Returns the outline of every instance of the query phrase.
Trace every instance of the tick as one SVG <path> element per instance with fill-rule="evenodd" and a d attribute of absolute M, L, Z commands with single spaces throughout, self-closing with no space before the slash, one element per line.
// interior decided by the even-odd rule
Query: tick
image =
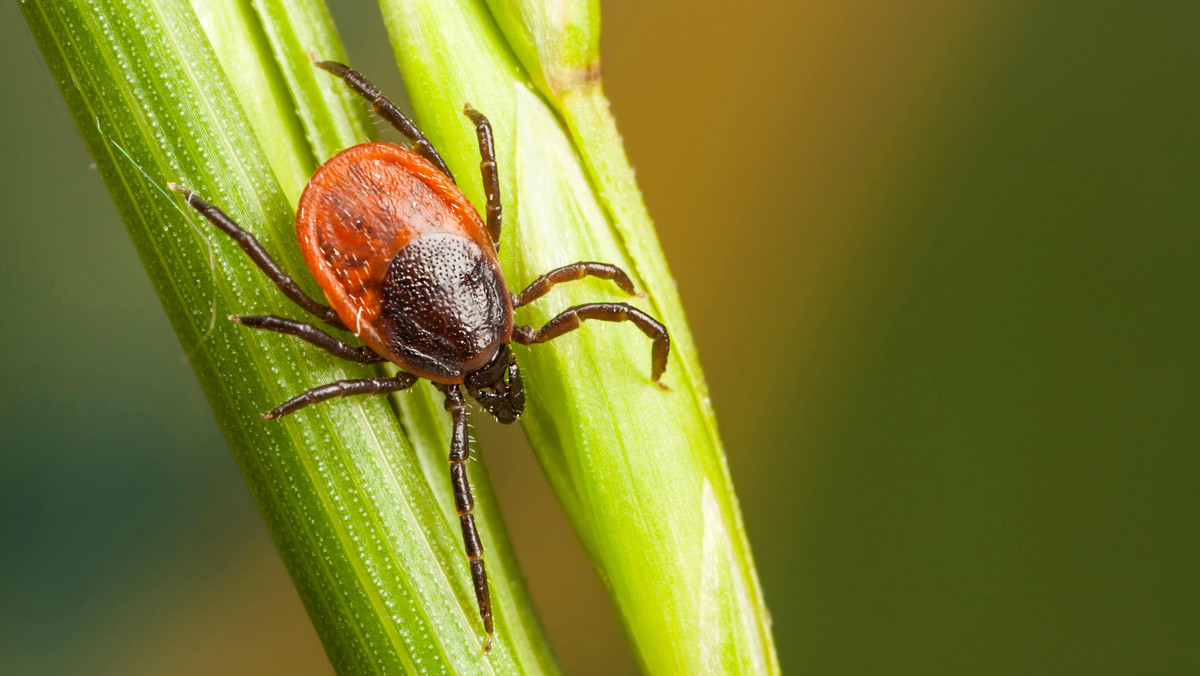
<path fill-rule="evenodd" d="M 653 317 L 626 303 L 590 303 L 570 307 L 539 328 L 515 325 L 512 311 L 543 296 L 556 284 L 590 276 L 613 281 L 625 294 L 635 293 L 630 277 L 616 265 L 579 261 L 545 273 L 516 295 L 510 293 L 498 261 L 502 212 L 492 130 L 486 117 L 468 105 L 463 111 L 475 127 L 480 148 L 482 181 L 486 196 L 486 222 L 465 197 L 436 149 L 410 120 L 359 73 L 340 63 L 325 61 L 315 65 L 341 78 L 350 88 L 370 102 L 374 110 L 411 141 L 412 149 L 379 142 L 356 145 L 333 156 L 314 173 L 301 196 L 296 216 L 297 235 L 304 260 L 330 303 L 327 307 L 308 296 L 251 235 L 217 207 L 207 203 L 189 189 L 173 184 L 169 187 L 184 194 L 189 205 L 236 242 L 289 299 L 331 327 L 351 332 L 365 345 L 353 347 L 312 324 L 278 316 L 233 316 L 229 319 L 244 326 L 296 336 L 341 358 L 364 364 L 389 361 L 401 368 L 395 377 L 344 380 L 317 387 L 289 399 L 261 417 L 272 420 L 332 398 L 403 391 L 424 377 L 440 390 L 454 425 L 449 454 L 451 482 L 479 612 L 486 633 L 485 652 L 490 652 L 494 628 L 483 550 L 473 517 L 473 499 L 466 472 L 469 449 L 463 389 L 500 423 L 509 425 L 520 417 L 526 400 L 519 367 L 509 344 L 526 345 L 546 342 L 575 329 L 587 320 L 630 322 L 653 340 L 651 378 L 660 387 L 671 344 L 666 328 Z"/>

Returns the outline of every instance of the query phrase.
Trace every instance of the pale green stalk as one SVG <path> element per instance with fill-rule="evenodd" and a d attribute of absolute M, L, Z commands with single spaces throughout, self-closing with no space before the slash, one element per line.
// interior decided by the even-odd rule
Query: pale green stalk
<path fill-rule="evenodd" d="M 529 405 L 522 423 L 547 475 L 605 583 L 644 672 L 658 674 L 775 673 L 779 669 L 762 598 L 699 363 L 675 287 L 635 183 L 599 83 L 599 19 L 597 2 L 494 0 L 490 8 L 480 0 L 381 0 L 384 15 L 419 123 L 439 148 L 472 201 L 483 203 L 474 134 L 459 110 L 468 102 L 490 117 L 495 129 L 506 219 L 500 258 L 511 287 L 518 289 L 543 271 L 579 260 L 601 260 L 626 267 L 649 298 L 630 301 L 662 319 L 672 333 L 673 351 L 666 378 L 672 392 L 661 392 L 649 380 L 649 341 L 630 325 L 591 324 L 551 343 L 517 350 L 527 381 Z M 571 304 L 621 299 L 612 285 L 592 280 L 565 285 L 516 315 L 519 323 L 539 325 Z"/>
<path fill-rule="evenodd" d="M 310 67 L 307 48 L 337 57 L 342 54 L 323 7 L 307 0 L 205 6 L 205 29 L 221 34 L 215 55 L 191 6 L 182 0 L 27 0 L 21 7 L 118 208 L 330 658 L 340 673 L 540 673 L 557 671 L 520 579 L 482 465 L 471 464 L 497 616 L 497 641 L 491 657 L 482 656 L 482 635 L 446 476 L 445 418 L 427 389 L 407 396 L 403 424 L 386 398 L 343 400 L 316 406 L 279 421 L 261 422 L 259 414 L 286 398 L 317 384 L 378 373 L 335 359 L 296 339 L 248 330 L 224 320 L 227 313 L 300 315 L 233 243 L 185 208 L 180 197 L 160 190 L 169 180 L 190 186 L 245 225 L 311 293 L 316 293 L 297 251 L 291 212 L 301 176 L 338 148 L 365 139 L 369 127 L 358 103 L 344 97 L 336 80 Z M 238 71 L 232 86 L 225 71 Z"/>
<path fill-rule="evenodd" d="M 294 112 L 291 97 L 281 70 L 275 60 L 262 57 L 270 52 L 270 45 L 252 6 L 242 0 L 211 0 L 193 3 L 193 8 L 253 130 L 263 152 L 289 202 L 297 203 L 315 162 L 302 125 Z M 247 67 L 249 63 L 262 67 Z"/>

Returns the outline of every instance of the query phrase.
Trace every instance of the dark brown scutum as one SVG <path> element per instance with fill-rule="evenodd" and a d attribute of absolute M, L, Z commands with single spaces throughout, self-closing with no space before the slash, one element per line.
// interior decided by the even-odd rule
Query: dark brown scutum
<path fill-rule="evenodd" d="M 469 372 L 488 363 L 508 337 L 511 319 L 506 288 L 494 263 L 470 240 L 446 233 L 433 233 L 416 239 L 399 250 L 389 266 L 381 290 L 380 320 L 390 347 L 395 353 L 423 371 L 456 383 Z"/>
<path fill-rule="evenodd" d="M 483 549 L 473 517 L 473 500 L 465 466 L 469 459 L 469 444 L 465 405 L 458 385 L 449 385 L 441 388 L 445 396 L 444 409 L 452 415 L 453 427 L 449 457 L 452 487 L 463 536 L 465 549 L 479 610 L 487 636 L 484 651 L 489 653 L 494 630 L 490 594 L 483 557 Z"/>

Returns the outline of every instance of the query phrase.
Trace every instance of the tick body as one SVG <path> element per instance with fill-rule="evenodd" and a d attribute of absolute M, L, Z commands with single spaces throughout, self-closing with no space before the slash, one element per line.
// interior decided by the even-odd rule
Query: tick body
<path fill-rule="evenodd" d="M 330 326 L 352 332 L 364 345 L 352 346 L 312 324 L 277 316 L 234 316 L 229 319 L 249 327 L 297 336 L 341 358 L 361 363 L 392 362 L 401 369 L 397 376 L 339 381 L 303 392 L 263 415 L 267 421 L 332 398 L 402 391 L 424 377 L 442 391 L 453 425 L 449 457 L 451 481 L 473 585 L 486 638 L 484 652 L 490 651 L 494 627 L 483 549 L 473 518 L 473 501 L 466 471 L 469 449 L 463 389 L 500 423 L 509 424 L 521 416 L 526 398 L 519 367 L 509 345 L 543 343 L 577 328 L 584 320 L 629 321 L 653 340 L 651 378 L 658 386 L 669 354 L 669 335 L 661 322 L 625 303 L 592 303 L 570 307 L 540 328 L 514 325 L 513 310 L 544 295 L 557 283 L 593 276 L 610 280 L 629 295 L 635 290 L 627 274 L 613 265 L 581 261 L 547 272 L 515 296 L 508 288 L 496 256 L 501 232 L 502 210 L 491 127 L 486 117 L 467 106 L 464 112 L 475 126 L 480 147 L 482 181 L 487 196 L 486 221 L 464 196 L 439 154 L 413 123 L 357 72 L 333 61 L 316 64 L 339 77 L 412 142 L 412 150 L 387 143 L 367 143 L 341 151 L 316 171 L 301 197 L 296 217 L 297 235 L 306 263 L 330 302 L 327 306 L 309 297 L 251 235 L 220 210 L 185 188 L 172 184 L 199 213 L 232 238 L 292 301 Z"/>
<path fill-rule="evenodd" d="M 385 143 L 369 143 L 346 149 L 325 163 L 311 179 L 299 203 L 296 227 L 302 253 L 341 321 L 377 353 L 412 374 L 442 384 L 462 384 L 465 375 L 487 364 L 512 337 L 512 299 L 499 267 L 496 252 L 484 224 L 457 186 L 427 161 L 405 148 Z"/>

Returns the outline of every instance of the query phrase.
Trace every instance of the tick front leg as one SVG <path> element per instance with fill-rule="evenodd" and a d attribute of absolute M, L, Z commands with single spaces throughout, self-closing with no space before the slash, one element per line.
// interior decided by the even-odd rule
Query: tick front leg
<path fill-rule="evenodd" d="M 592 319 L 613 322 L 631 321 L 647 336 L 653 339 L 652 354 L 652 379 L 661 389 L 667 389 L 660 379 L 666 368 L 669 354 L 670 340 L 666 327 L 649 315 L 626 303 L 592 303 L 572 307 L 559 314 L 537 330 L 527 326 L 515 326 L 513 332 L 513 340 L 524 345 L 546 342 L 578 328 L 584 321 Z"/>
<path fill-rule="evenodd" d="M 485 654 L 490 652 L 494 630 L 489 588 L 483 557 L 483 548 L 476 527 L 473 515 L 473 498 L 467 475 L 466 464 L 469 459 L 469 445 L 465 407 L 461 391 L 457 385 L 450 385 L 442 388 L 445 398 L 444 407 L 452 416 L 453 426 L 451 446 L 449 456 L 451 482 L 465 547 L 480 615 L 487 635 L 484 650 Z"/>
<path fill-rule="evenodd" d="M 231 237 L 259 268 L 263 270 L 276 286 L 291 300 L 304 309 L 328 324 L 340 329 L 346 328 L 332 308 L 316 301 L 306 294 L 293 279 L 266 251 L 256 237 L 242 228 L 231 218 L 217 207 L 206 202 L 189 189 L 170 182 L 167 186 L 174 191 L 183 193 L 189 205 L 219 229 Z"/>
<path fill-rule="evenodd" d="M 295 336 L 315 345 L 340 358 L 363 364 L 379 363 L 386 360 L 368 346 L 354 347 L 320 330 L 314 325 L 273 315 L 262 316 L 229 316 L 230 321 L 252 328 Z"/>
<path fill-rule="evenodd" d="M 555 285 L 568 281 L 580 280 L 590 276 L 614 281 L 621 290 L 630 295 L 635 295 L 634 286 L 628 275 L 620 268 L 614 265 L 596 262 L 578 262 L 545 273 L 530 284 L 514 299 L 514 308 L 523 306 L 544 295 Z"/>
<path fill-rule="evenodd" d="M 330 399 L 365 394 L 377 394 L 394 392 L 404 390 L 412 386 L 419 378 L 403 371 L 392 378 L 384 378 L 337 381 L 326 385 L 316 387 L 288 400 L 274 409 L 262 415 L 262 420 L 272 420 L 292 413 L 309 405 L 322 402 Z"/>
<path fill-rule="evenodd" d="M 410 119 L 361 74 L 345 65 L 334 61 L 315 62 L 316 66 L 341 78 L 350 88 L 368 101 L 376 112 L 410 140 L 415 151 L 427 160 L 453 182 L 454 177 L 433 145 Z"/>

